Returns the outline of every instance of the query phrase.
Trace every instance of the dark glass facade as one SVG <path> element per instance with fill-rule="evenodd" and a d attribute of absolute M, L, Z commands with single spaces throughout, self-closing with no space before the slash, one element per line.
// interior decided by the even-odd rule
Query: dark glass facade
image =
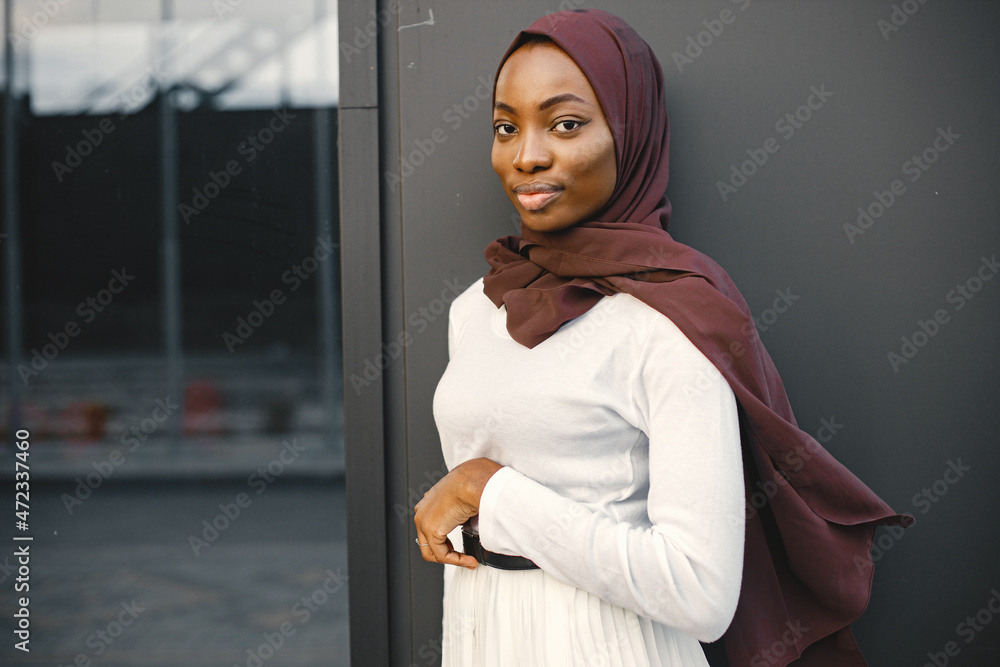
<path fill-rule="evenodd" d="M 279 664 L 347 664 L 346 585 L 337 150 L 337 8 L 335 0 L 285 2 L 98 0 L 74 2 L 17 0 L 4 7 L 2 223 L 1 233 L 0 430 L 5 488 L 28 480 L 31 493 L 28 527 L 20 530 L 4 519 L 1 536 L 32 537 L 30 655 L 3 645 L 0 655 L 66 665 L 83 658 L 108 664 L 247 664 L 273 651 Z M 17 445 L 27 432 L 30 480 L 15 478 Z M 18 611 L 16 598 L 4 594 L 0 609 L 8 620 Z M 14 584 L 3 569 L 4 589 Z"/>

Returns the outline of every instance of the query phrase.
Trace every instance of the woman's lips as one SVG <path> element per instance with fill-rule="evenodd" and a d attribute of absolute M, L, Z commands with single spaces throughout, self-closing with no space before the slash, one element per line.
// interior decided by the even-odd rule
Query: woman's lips
<path fill-rule="evenodd" d="M 517 194 L 517 197 L 523 208 L 528 211 L 536 211 L 541 209 L 560 194 L 563 190 L 558 190 L 554 192 L 543 192 L 526 194 Z"/>

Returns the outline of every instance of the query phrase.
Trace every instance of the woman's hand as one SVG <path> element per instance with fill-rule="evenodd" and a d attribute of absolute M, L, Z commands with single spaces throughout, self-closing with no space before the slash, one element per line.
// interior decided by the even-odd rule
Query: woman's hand
<path fill-rule="evenodd" d="M 432 487 L 415 506 L 414 522 L 416 526 L 418 543 L 426 546 L 419 547 L 423 558 L 430 562 L 457 565 L 474 569 L 479 565 L 474 557 L 456 551 L 447 536 L 453 530 L 478 513 L 481 496 L 486 483 L 502 466 L 488 458 L 475 458 L 458 465 Z"/>

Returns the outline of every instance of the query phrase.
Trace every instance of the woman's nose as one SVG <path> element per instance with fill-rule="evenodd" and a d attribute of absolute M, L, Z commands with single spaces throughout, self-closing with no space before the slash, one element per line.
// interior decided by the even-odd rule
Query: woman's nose
<path fill-rule="evenodd" d="M 546 139 L 540 132 L 524 132 L 521 136 L 521 141 L 513 163 L 514 168 L 529 173 L 551 166 L 552 160 L 552 154 L 547 144 Z"/>

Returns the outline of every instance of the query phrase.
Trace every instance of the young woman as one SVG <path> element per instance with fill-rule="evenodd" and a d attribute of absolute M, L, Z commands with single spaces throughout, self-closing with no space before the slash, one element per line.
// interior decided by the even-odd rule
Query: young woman
<path fill-rule="evenodd" d="M 661 69 L 650 47 L 621 19 L 600 10 L 570 10 L 543 17 L 518 35 L 501 61 L 494 84 L 492 165 L 522 220 L 522 236 L 498 239 L 485 251 L 492 270 L 452 303 L 449 324 L 449 362 L 433 400 L 448 472 L 415 507 L 416 541 L 425 560 L 463 567 L 445 569 L 444 666 L 708 665 L 701 642 L 723 639 L 731 665 L 864 665 L 848 628 L 867 604 L 871 582 L 870 546 L 875 525 L 906 522 L 795 425 L 783 387 L 739 292 L 720 266 L 668 235 L 668 130 Z M 767 488 L 768 504 L 748 503 L 749 492 Z"/>

